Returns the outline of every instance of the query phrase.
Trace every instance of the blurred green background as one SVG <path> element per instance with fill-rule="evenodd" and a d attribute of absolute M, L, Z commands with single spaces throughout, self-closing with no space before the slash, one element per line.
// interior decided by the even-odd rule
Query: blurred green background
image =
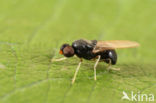
<path fill-rule="evenodd" d="M 156 38 L 156 0 L 0 0 L 0 102 L 3 103 L 127 103 L 133 101 L 121 100 L 123 95 L 122 92 L 125 91 L 130 94 L 131 91 L 143 93 L 152 93 L 156 95 L 156 64 L 155 60 L 156 54 Z M 97 66 L 97 82 L 93 80 L 93 71 L 94 61 L 84 61 L 78 74 L 75 84 L 71 86 L 71 80 L 79 60 L 78 58 L 72 58 L 62 62 L 51 62 L 51 58 L 60 58 L 59 51 L 60 46 L 64 43 L 71 43 L 75 40 L 80 39 L 80 38 L 102 40 L 131 40 L 139 42 L 141 46 L 138 48 L 131 49 L 117 50 L 118 56 L 118 62 L 116 66 L 122 70 L 109 72 L 106 69 L 108 65 L 102 62 Z"/>

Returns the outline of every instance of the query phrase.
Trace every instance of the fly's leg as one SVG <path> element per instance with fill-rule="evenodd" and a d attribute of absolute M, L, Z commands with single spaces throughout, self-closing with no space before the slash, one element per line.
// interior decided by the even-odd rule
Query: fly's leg
<path fill-rule="evenodd" d="M 80 61 L 76 69 L 74 76 L 72 80 L 72 84 L 74 84 L 77 74 L 79 70 L 80 66 L 82 62 L 82 59 L 80 59 Z"/>
<path fill-rule="evenodd" d="M 112 68 L 112 66 L 111 59 L 108 59 L 109 61 L 107 69 L 108 71 L 113 70 L 119 71 L 121 69 L 119 68 Z"/>
<path fill-rule="evenodd" d="M 51 62 L 55 62 L 62 61 L 68 59 L 65 57 L 57 59 L 51 59 Z"/>
<path fill-rule="evenodd" d="M 51 58 L 51 62 L 55 62 L 62 61 L 67 59 L 67 57 L 62 57 L 64 58 L 52 59 Z M 76 57 L 75 54 L 74 57 Z"/>
<path fill-rule="evenodd" d="M 96 82 L 96 68 L 98 63 L 99 63 L 101 56 L 99 55 L 97 60 L 94 66 L 94 79 Z"/>
<path fill-rule="evenodd" d="M 108 59 L 109 63 L 108 64 L 107 70 L 110 71 L 111 67 L 111 59 Z"/>

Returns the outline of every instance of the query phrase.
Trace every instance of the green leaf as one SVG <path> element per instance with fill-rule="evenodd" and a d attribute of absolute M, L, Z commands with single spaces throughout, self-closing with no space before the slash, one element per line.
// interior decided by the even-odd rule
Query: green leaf
<path fill-rule="evenodd" d="M 156 30 L 156 14 L 155 16 L 156 8 L 156 0 L 44 0 L 1 0 L 0 3 L 0 67 L 0 103 L 76 103 L 120 103 L 133 102 L 126 100 L 121 100 L 124 91 L 130 96 L 131 91 L 149 94 L 156 94 L 156 65 L 155 61 L 156 53 L 156 42 L 155 38 Z M 75 40 L 80 39 L 80 38 L 101 40 L 131 40 L 139 42 L 141 46 L 136 49 L 117 50 L 118 56 L 118 63 L 114 67 L 122 69 L 119 71 L 115 71 L 107 72 L 107 64 L 100 62 L 97 68 L 97 81 L 94 81 L 94 70 L 93 72 L 94 61 L 88 61 L 84 60 L 79 71 L 74 85 L 71 85 L 71 81 L 79 61 L 79 58 L 71 58 L 61 62 L 51 62 L 51 58 L 60 58 L 59 52 L 60 46 L 64 43 L 71 43 Z"/>

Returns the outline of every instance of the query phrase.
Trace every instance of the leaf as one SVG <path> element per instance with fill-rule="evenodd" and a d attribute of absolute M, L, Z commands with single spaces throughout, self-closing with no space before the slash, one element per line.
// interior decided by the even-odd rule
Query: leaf
<path fill-rule="evenodd" d="M 131 91 L 151 94 L 156 94 L 155 88 L 156 68 L 155 59 L 156 55 L 155 38 L 156 31 L 155 27 L 156 21 L 156 15 L 154 15 L 156 8 L 154 0 L 122 0 L 118 1 L 114 0 L 71 0 L 70 1 L 64 0 L 8 0 L 1 0 L 0 3 L 0 59 L 1 66 L 6 69 L 0 69 L 0 103 L 74 103 L 125 103 L 122 99 L 122 92 L 125 91 L 128 95 Z M 107 64 L 100 62 L 97 68 L 97 80 L 95 83 L 93 70 L 94 62 L 84 60 L 78 73 L 75 83 L 71 87 L 71 81 L 79 60 L 78 58 L 71 58 L 61 62 L 51 62 L 51 58 L 59 58 L 63 56 L 58 54 L 60 47 L 63 43 L 67 43 L 71 44 L 74 40 L 80 39 L 81 38 L 92 40 L 130 40 L 139 42 L 141 46 L 137 49 L 126 49 L 117 51 L 118 55 L 118 64 L 112 67 L 120 68 L 120 71 L 113 71 L 109 72 L 106 70 Z"/>

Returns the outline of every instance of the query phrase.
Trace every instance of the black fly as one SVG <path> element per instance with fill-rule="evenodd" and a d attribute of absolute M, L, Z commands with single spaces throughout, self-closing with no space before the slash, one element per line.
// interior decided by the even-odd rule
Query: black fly
<path fill-rule="evenodd" d="M 139 46 L 140 45 L 136 42 L 124 40 L 120 40 L 106 41 L 88 40 L 81 39 L 73 42 L 72 45 L 67 44 L 63 44 L 60 49 L 60 54 L 64 55 L 66 58 L 56 59 L 54 60 L 53 58 L 53 61 L 61 61 L 67 58 L 71 57 L 73 57 L 75 55 L 80 58 L 80 61 L 73 78 L 72 80 L 72 84 L 73 84 L 76 78 L 76 76 L 80 67 L 81 63 L 82 63 L 82 59 L 90 60 L 94 60 L 97 59 L 97 60 L 94 66 L 94 80 L 96 80 L 96 67 L 99 61 L 103 61 L 109 64 L 109 68 L 108 66 L 109 70 L 111 65 L 115 65 L 117 61 L 117 54 L 115 50 L 115 49 L 122 48 L 130 48 Z M 114 70 L 118 70 L 120 69 L 115 69 L 114 67 Z"/>

